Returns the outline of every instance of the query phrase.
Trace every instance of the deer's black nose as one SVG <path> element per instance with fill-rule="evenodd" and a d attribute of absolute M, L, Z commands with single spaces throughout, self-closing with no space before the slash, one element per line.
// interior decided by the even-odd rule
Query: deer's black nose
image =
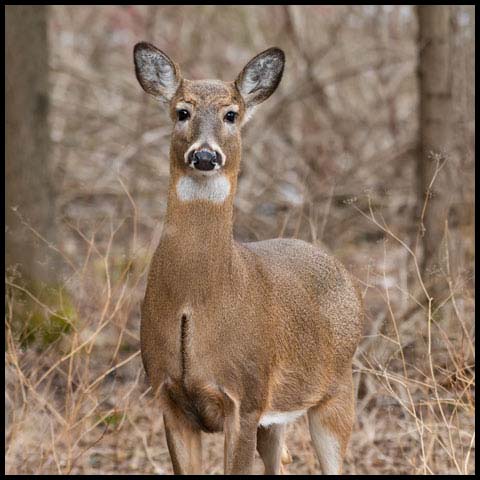
<path fill-rule="evenodd" d="M 219 156 L 216 152 L 208 150 L 202 149 L 204 150 L 199 150 L 193 153 L 192 158 L 193 167 L 199 170 L 206 171 L 213 170 L 218 163 L 219 165 Z"/>

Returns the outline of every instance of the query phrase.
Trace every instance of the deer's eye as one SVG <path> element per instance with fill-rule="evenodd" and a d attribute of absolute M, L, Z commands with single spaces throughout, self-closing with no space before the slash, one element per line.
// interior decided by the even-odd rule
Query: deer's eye
<path fill-rule="evenodd" d="M 181 110 L 177 110 L 177 117 L 179 121 L 183 121 L 187 120 L 190 116 L 190 114 L 188 110 L 184 109 L 179 109 Z"/>
<path fill-rule="evenodd" d="M 228 111 L 225 116 L 224 119 L 226 121 L 230 123 L 234 123 L 236 118 L 238 114 L 237 112 L 232 111 Z"/>

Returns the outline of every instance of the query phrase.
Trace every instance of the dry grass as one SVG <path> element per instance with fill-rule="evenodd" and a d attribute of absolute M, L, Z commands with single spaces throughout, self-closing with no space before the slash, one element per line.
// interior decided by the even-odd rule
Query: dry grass
<path fill-rule="evenodd" d="M 131 46 L 143 37 L 155 42 L 181 61 L 190 76 L 232 76 L 252 54 L 275 42 L 286 49 L 290 61 L 281 90 L 252 121 L 245 133 L 244 167 L 239 182 L 235 224 L 237 239 L 252 240 L 278 236 L 299 237 L 331 249 L 361 281 L 367 312 L 366 331 L 353 363 L 357 392 L 357 419 L 345 464 L 345 473 L 384 474 L 475 473 L 475 416 L 473 240 L 473 123 L 458 120 L 459 145 L 449 160 L 459 166 L 452 220 L 445 225 L 443 270 L 437 272 L 449 286 L 440 304 L 429 302 L 429 282 L 417 268 L 422 254 L 417 240 L 422 220 L 414 217 L 415 204 L 413 159 L 415 134 L 414 32 L 411 20 L 393 17 L 390 11 L 364 12 L 353 7 L 333 12 L 314 7 L 309 10 L 259 9 L 254 16 L 248 8 L 228 8 L 219 17 L 213 7 L 204 7 L 193 20 L 186 7 L 55 7 L 52 22 L 52 139 L 54 143 L 54 176 L 58 190 L 58 219 L 63 231 L 57 248 L 65 260 L 61 280 L 66 308 L 51 305 L 45 292 L 25 291 L 15 271 L 7 274 L 6 317 L 6 474 L 172 473 L 160 412 L 147 385 L 139 354 L 139 311 L 149 259 L 161 233 L 168 176 L 167 156 L 169 127 L 164 114 L 142 96 L 131 69 Z M 304 417 L 289 427 L 287 443 L 294 457 L 287 473 L 319 473 Z M 57 317 L 70 327 L 54 341 L 22 344 L 18 312 L 30 319 L 39 312 L 45 320 Z M 223 442 L 220 435 L 205 436 L 204 455 L 206 473 L 222 473 Z M 199 53 L 191 50 L 200 28 L 214 21 L 216 26 L 206 33 Z M 239 49 L 219 51 L 219 39 Z M 391 27 L 397 37 L 392 41 L 382 25 Z M 309 36 L 322 31 L 312 50 Z M 260 28 L 272 21 L 279 28 Z M 263 471 L 257 458 L 256 472 Z M 468 99 L 471 92 L 459 89 Z"/>

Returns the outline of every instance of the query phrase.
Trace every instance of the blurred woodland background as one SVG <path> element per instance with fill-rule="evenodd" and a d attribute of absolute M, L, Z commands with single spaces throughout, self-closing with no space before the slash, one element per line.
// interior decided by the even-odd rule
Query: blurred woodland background
<path fill-rule="evenodd" d="M 235 205 L 235 236 L 244 241 L 279 237 L 297 237 L 321 245 L 333 252 L 361 282 L 367 314 L 364 337 L 353 362 L 357 393 L 357 417 L 344 472 L 361 474 L 474 473 L 475 450 L 474 307 L 474 43 L 475 31 L 474 6 L 311 6 L 6 6 L 6 403 L 6 474 L 172 473 L 161 414 L 148 387 L 139 355 L 139 315 L 149 261 L 160 236 L 166 205 L 170 124 L 166 110 L 143 92 L 134 76 L 132 48 L 140 39 L 152 42 L 177 61 L 186 77 L 233 80 L 250 58 L 272 45 L 286 50 L 287 62 L 280 88 L 245 127 L 243 163 Z M 286 473 L 319 473 L 319 468 L 310 443 L 306 417 L 289 426 L 287 444 L 294 457 Z M 205 436 L 204 458 L 206 473 L 223 472 L 223 441 L 220 435 Z M 263 472 L 259 458 L 256 471 Z"/>

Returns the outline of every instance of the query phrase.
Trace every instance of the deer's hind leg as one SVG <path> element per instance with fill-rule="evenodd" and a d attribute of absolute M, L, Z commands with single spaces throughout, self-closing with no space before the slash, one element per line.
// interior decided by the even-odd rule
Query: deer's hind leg
<path fill-rule="evenodd" d="M 261 457 L 265 467 L 265 474 L 282 474 L 282 464 L 286 464 L 291 462 L 291 458 L 284 444 L 286 426 L 283 424 L 275 424 L 265 427 L 260 426 L 257 430 L 257 449 Z"/>
<path fill-rule="evenodd" d="M 321 468 L 324 474 L 341 474 L 346 450 L 351 433 L 354 421 L 354 394 L 352 381 L 350 372 L 349 380 L 338 389 L 338 393 L 333 397 L 322 403 L 309 409 L 308 413 L 309 427 L 312 440 Z"/>

